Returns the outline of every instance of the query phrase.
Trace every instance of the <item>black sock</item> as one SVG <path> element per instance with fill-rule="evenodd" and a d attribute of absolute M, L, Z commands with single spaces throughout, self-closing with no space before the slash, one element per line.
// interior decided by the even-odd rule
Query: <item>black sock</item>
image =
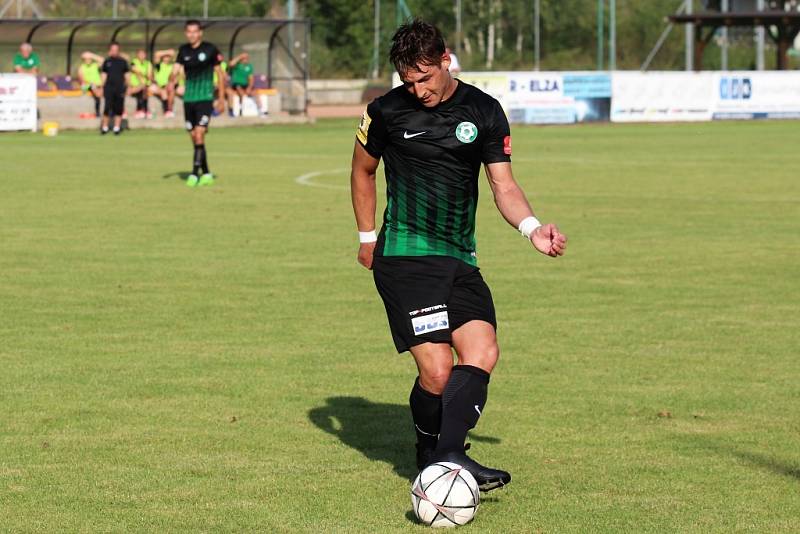
<path fill-rule="evenodd" d="M 136 100 L 136 108 L 137 112 L 142 110 L 142 94 L 140 91 L 138 94 L 137 92 L 135 96 Z"/>
<path fill-rule="evenodd" d="M 442 396 L 434 394 L 422 388 L 417 377 L 411 392 L 409 400 L 418 443 L 421 447 L 429 449 L 435 449 L 437 444 L 442 415 Z"/>
<path fill-rule="evenodd" d="M 95 96 L 93 96 L 94 100 L 95 116 L 100 116 L 100 104 L 101 102 L 99 98 Z"/>
<path fill-rule="evenodd" d="M 148 99 L 147 92 L 145 89 L 141 94 L 142 94 L 142 109 L 146 114 L 149 110 L 149 103 Z"/>
<path fill-rule="evenodd" d="M 204 145 L 194 145 L 193 166 L 193 174 L 199 175 L 203 163 L 204 155 Z"/>
<path fill-rule="evenodd" d="M 165 113 L 168 111 L 167 104 L 168 103 L 166 99 L 162 99 L 161 101 L 162 107 L 162 112 Z"/>
<path fill-rule="evenodd" d="M 208 174 L 209 172 L 205 147 L 204 145 L 199 145 L 199 146 L 201 150 L 201 167 L 204 174 Z"/>
<path fill-rule="evenodd" d="M 453 367 L 451 375 L 443 393 L 443 400 L 442 421 L 439 440 L 437 447 L 437 452 L 463 451 L 464 445 L 468 431 L 476 426 L 487 399 L 487 394 L 489 379 L 489 374 L 477 367 L 466 365 L 458 365 Z"/>

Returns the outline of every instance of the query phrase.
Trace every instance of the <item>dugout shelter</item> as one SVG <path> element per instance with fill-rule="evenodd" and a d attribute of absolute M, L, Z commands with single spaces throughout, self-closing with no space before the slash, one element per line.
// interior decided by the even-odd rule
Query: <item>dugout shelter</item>
<path fill-rule="evenodd" d="M 81 54 L 85 49 L 104 56 L 111 41 L 120 42 L 122 51 L 133 57 L 137 49 L 144 48 L 152 59 L 156 50 L 178 47 L 185 42 L 183 31 L 186 18 L 162 19 L 93 19 L 45 18 L 41 19 L 0 19 L 0 72 L 13 72 L 12 60 L 21 42 L 30 42 L 42 60 L 37 88 L 41 96 L 61 95 L 70 96 L 79 91 L 76 80 Z M 254 68 L 256 91 L 279 93 L 282 110 L 292 113 L 305 113 L 307 109 L 307 84 L 309 76 L 309 53 L 310 19 L 207 18 L 201 19 L 204 29 L 204 39 L 215 44 L 220 50 L 226 61 L 242 52 L 248 52 Z"/>
<path fill-rule="evenodd" d="M 796 37 L 800 34 L 800 12 L 794 11 L 753 11 L 751 12 L 709 12 L 690 14 L 679 14 L 670 16 L 669 20 L 676 24 L 686 24 L 694 26 L 694 65 L 696 70 L 702 70 L 703 57 L 706 46 L 717 34 L 718 29 L 725 27 L 765 28 L 766 34 L 776 45 L 777 59 L 776 63 L 778 70 L 785 70 L 789 68 L 789 61 L 788 54 Z"/>

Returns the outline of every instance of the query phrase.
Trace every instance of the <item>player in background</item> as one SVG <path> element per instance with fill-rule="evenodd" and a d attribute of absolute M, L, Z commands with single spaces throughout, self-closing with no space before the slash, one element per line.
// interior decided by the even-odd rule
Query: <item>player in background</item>
<path fill-rule="evenodd" d="M 188 42 L 180 47 L 170 78 L 170 87 L 174 89 L 181 72 L 185 73 L 184 110 L 187 131 L 189 132 L 194 148 L 192 172 L 186 180 L 186 185 L 190 187 L 213 185 L 214 177 L 209 171 L 204 140 L 214 108 L 220 113 L 224 112 L 225 78 L 219 66 L 222 57 L 216 46 L 202 40 L 203 32 L 200 22 L 196 20 L 190 20 L 185 23 L 185 35 Z M 213 81 L 216 72 L 220 97 L 214 102 L 215 87 Z"/>
<path fill-rule="evenodd" d="M 253 67 L 249 60 L 249 54 L 245 52 L 232 59 L 230 63 L 231 80 L 230 97 L 230 109 L 235 112 L 238 108 L 238 115 L 241 116 L 244 105 L 244 101 L 245 97 L 252 97 L 254 89 L 254 80 Z"/>
<path fill-rule="evenodd" d="M 536 250 L 553 258 L 564 254 L 566 238 L 554 224 L 540 224 L 512 173 L 510 128 L 499 102 L 475 87 L 455 79 L 448 70 L 451 62 L 439 29 L 417 19 L 400 27 L 393 37 L 390 58 L 404 84 L 369 104 L 358 127 L 352 161 L 351 190 L 360 243 L 358 262 L 372 270 L 376 286 L 385 306 L 393 339 L 398 352 L 410 351 L 419 370 L 409 400 L 417 437 L 417 464 L 420 469 L 434 461 L 450 461 L 463 466 L 475 477 L 484 492 L 510 483 L 511 476 L 507 471 L 485 467 L 466 455 L 465 439 L 469 430 L 474 428 L 486 406 L 489 378 L 499 358 L 494 307 L 490 291 L 478 270 L 474 234 L 480 169 L 483 164 L 496 206 L 507 222 L 520 231 Z M 384 162 L 388 198 L 381 231 L 375 234 L 376 173 L 380 158 Z M 454 367 L 453 348 L 458 360 Z"/>
<path fill-rule="evenodd" d="M 153 70 L 153 82 L 150 87 L 150 93 L 158 98 L 162 105 L 162 110 L 165 118 L 170 118 L 174 117 L 173 109 L 175 92 L 170 90 L 170 86 L 169 82 L 174 63 L 175 52 L 173 49 L 156 51 L 154 55 L 155 66 Z"/>
<path fill-rule="evenodd" d="M 104 59 L 100 56 L 89 51 L 85 51 L 81 55 L 82 62 L 78 69 L 78 76 L 82 91 L 89 94 L 93 98 L 95 114 L 96 119 L 100 117 L 101 100 L 103 92 L 103 84 L 100 69 Z"/>
<path fill-rule="evenodd" d="M 33 51 L 32 44 L 25 42 L 20 45 L 19 52 L 13 57 L 13 68 L 16 73 L 29 74 L 37 75 L 39 73 L 40 61 L 39 55 Z"/>
<path fill-rule="evenodd" d="M 143 48 L 136 51 L 136 56 L 131 60 L 130 65 L 131 73 L 130 77 L 129 96 L 133 96 L 136 100 L 136 107 L 135 118 L 152 118 L 152 114 L 148 111 L 148 89 L 151 83 L 153 71 L 152 64 L 147 58 L 147 53 Z"/>
<path fill-rule="evenodd" d="M 101 134 L 105 135 L 109 130 L 109 121 L 113 116 L 113 133 L 118 136 L 121 132 L 121 123 L 124 110 L 126 90 L 129 80 L 130 74 L 128 62 L 120 56 L 120 47 L 118 43 L 112 42 L 109 47 L 108 57 L 104 59 L 101 71 L 101 77 L 103 85 L 103 94 L 105 102 L 101 126 Z"/>

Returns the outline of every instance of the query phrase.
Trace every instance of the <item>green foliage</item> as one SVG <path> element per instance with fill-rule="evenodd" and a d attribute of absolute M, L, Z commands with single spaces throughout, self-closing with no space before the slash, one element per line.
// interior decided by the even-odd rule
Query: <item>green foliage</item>
<path fill-rule="evenodd" d="M 462 35 L 456 35 L 455 0 L 405 0 L 412 14 L 436 24 L 442 29 L 451 48 L 458 52 L 463 69 L 478 70 L 530 69 L 534 67 L 534 0 L 462 0 Z M 380 3 L 379 67 L 382 76 L 387 79 L 392 73 L 387 57 L 391 37 L 396 27 L 396 0 L 296 0 L 297 16 L 308 17 L 313 21 L 310 56 L 312 76 L 340 78 L 364 77 L 369 73 L 373 56 L 374 12 L 376 2 Z M 597 68 L 597 0 L 541 0 L 541 68 L 555 70 L 590 70 Z M 682 6 L 683 0 L 617 0 L 617 68 L 622 69 L 639 69 L 667 25 L 665 18 Z M 203 0 L 120 0 L 120 16 L 201 16 Z M 209 16 L 271 16 L 282 17 L 286 15 L 287 0 L 209 0 Z M 99 0 L 53 0 L 46 5 L 51 16 L 110 16 L 110 2 Z M 650 67 L 654 70 L 682 69 L 684 64 L 684 32 L 681 26 L 672 30 Z M 745 34 L 731 46 L 729 65 L 733 68 L 751 68 L 755 55 L 752 39 Z M 708 68 L 719 68 L 719 50 L 713 40 L 706 51 L 705 64 Z M 608 12 L 605 16 L 604 66 L 608 65 Z M 489 27 L 494 26 L 494 58 L 489 61 Z M 767 55 L 768 66 L 774 64 L 774 53 Z"/>

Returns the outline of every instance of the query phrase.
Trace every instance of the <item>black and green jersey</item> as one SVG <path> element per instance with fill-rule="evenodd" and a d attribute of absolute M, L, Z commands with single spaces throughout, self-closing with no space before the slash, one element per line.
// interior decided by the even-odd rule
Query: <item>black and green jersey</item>
<path fill-rule="evenodd" d="M 481 163 L 509 162 L 511 151 L 509 123 L 498 101 L 473 86 L 459 82 L 451 98 L 433 108 L 426 108 L 402 86 L 373 101 L 367 108 L 357 131 L 357 139 L 369 154 L 376 158 L 383 158 L 387 185 L 387 207 L 375 251 L 376 256 L 451 256 L 476 266 L 475 220 L 478 197 L 478 181 Z"/>
<path fill-rule="evenodd" d="M 221 62 L 222 56 L 216 47 L 212 43 L 202 42 L 194 49 L 188 44 L 181 45 L 175 61 L 183 65 L 186 80 L 183 100 L 188 103 L 214 100 L 214 67 Z"/>

